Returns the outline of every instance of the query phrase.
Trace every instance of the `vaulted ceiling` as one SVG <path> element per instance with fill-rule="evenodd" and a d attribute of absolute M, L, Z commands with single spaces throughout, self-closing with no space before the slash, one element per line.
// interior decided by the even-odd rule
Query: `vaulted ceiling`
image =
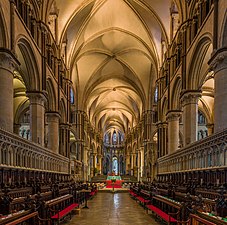
<path fill-rule="evenodd" d="M 48 3 L 47 11 L 54 7 L 58 10 L 58 34 L 59 38 L 58 42 L 61 47 L 67 40 L 67 60 L 66 64 L 69 69 L 69 76 L 73 83 L 73 88 L 76 96 L 78 109 L 83 110 L 88 114 L 91 123 L 97 128 L 102 128 L 104 133 L 114 129 L 126 132 L 129 127 L 133 127 L 139 122 L 143 111 L 151 108 L 154 91 L 162 56 L 162 48 L 168 46 L 170 35 L 170 8 L 173 0 L 63 0 L 55 0 Z M 180 3 L 176 3 L 180 8 Z"/>

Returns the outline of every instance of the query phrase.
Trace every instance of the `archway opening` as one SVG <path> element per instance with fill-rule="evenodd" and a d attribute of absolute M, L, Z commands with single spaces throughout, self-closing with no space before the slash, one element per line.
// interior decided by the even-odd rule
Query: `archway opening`
<path fill-rule="evenodd" d="M 118 166 L 119 162 L 118 164 L 118 159 L 115 155 L 112 159 L 112 171 L 113 175 L 118 175 L 119 170 L 118 172 Z"/>

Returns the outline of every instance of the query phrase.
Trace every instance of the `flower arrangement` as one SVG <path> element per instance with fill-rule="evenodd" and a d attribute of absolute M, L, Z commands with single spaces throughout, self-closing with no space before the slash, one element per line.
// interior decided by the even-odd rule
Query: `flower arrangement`
<path fill-rule="evenodd" d="M 112 178 L 114 179 L 111 179 L 111 182 L 114 183 L 116 182 L 116 179 Z"/>

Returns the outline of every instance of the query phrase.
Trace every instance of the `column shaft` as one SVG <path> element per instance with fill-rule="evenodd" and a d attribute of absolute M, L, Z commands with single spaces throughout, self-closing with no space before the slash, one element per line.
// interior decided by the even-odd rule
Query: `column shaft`
<path fill-rule="evenodd" d="M 130 167 L 129 169 L 130 161 L 130 156 L 128 153 L 126 156 L 126 174 L 130 174 Z"/>
<path fill-rule="evenodd" d="M 52 150 L 56 153 L 58 154 L 59 152 L 59 114 L 56 112 L 50 112 L 46 113 L 47 117 L 48 127 L 48 140 L 47 147 Z"/>
<path fill-rule="evenodd" d="M 15 58 L 10 51 L 4 49 L 0 49 L 0 94 L 0 123 L 0 127 L 8 131 L 13 132 L 13 73 L 15 69 L 17 66 L 17 62 Z"/>
<path fill-rule="evenodd" d="M 201 93 L 197 91 L 189 91 L 184 93 L 181 99 L 183 108 L 183 114 L 182 118 L 183 122 L 184 142 L 184 146 L 185 146 L 196 141 L 197 139 L 197 133 L 198 127 L 197 125 L 198 121 L 198 100 L 200 96 L 201 98 Z"/>
<path fill-rule="evenodd" d="M 171 111 L 167 114 L 168 126 L 168 150 L 169 154 L 173 153 L 174 152 L 178 149 L 179 141 L 179 122 L 180 112 L 178 111 Z"/>
<path fill-rule="evenodd" d="M 31 139 L 32 141 L 41 145 L 44 146 L 44 131 L 45 127 L 44 122 L 44 117 L 45 111 L 44 104 L 46 100 L 45 97 L 42 92 L 36 91 L 38 92 L 27 92 L 27 95 L 29 99 L 30 103 L 30 119 L 31 135 Z"/>
<path fill-rule="evenodd" d="M 227 122 L 226 124 L 227 118 L 227 112 L 226 114 L 227 106 L 227 75 L 226 77 L 227 71 L 227 48 L 217 50 L 215 53 L 212 57 L 209 63 L 211 67 L 211 68 L 214 72 L 214 82 L 215 86 L 214 91 L 215 89 L 214 98 L 214 132 L 218 132 L 223 130 L 227 128 Z"/>

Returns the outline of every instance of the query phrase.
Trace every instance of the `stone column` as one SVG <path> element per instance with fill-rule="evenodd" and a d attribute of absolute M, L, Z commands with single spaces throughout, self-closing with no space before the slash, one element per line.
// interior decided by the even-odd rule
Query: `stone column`
<path fill-rule="evenodd" d="M 134 155 L 135 154 L 131 153 L 131 175 L 135 175 L 133 174 L 134 162 Z"/>
<path fill-rule="evenodd" d="M 144 147 L 140 147 L 140 151 L 141 155 L 140 157 L 141 163 L 141 177 L 143 176 L 147 176 L 143 173 L 145 173 L 145 169 L 144 164 L 145 166 L 144 159 Z"/>
<path fill-rule="evenodd" d="M 103 159 L 102 155 L 100 155 L 99 162 L 100 173 L 102 176 L 103 172 Z"/>
<path fill-rule="evenodd" d="M 45 126 L 44 121 L 45 109 L 44 104 L 46 100 L 46 99 L 43 93 L 38 91 L 34 92 L 27 92 L 27 95 L 29 99 L 30 103 L 30 123 L 31 137 L 31 141 L 32 141 L 41 145 L 44 146 L 44 132 Z"/>
<path fill-rule="evenodd" d="M 14 55 L 9 51 L 5 49 L 0 49 L 0 107 L 0 128 L 2 128 L 10 132 L 13 132 L 13 77 L 14 71 L 19 64 Z"/>
<path fill-rule="evenodd" d="M 215 84 L 214 91 L 214 131 L 215 133 L 223 130 L 227 128 L 227 122 L 226 124 L 227 118 L 227 75 L 227 48 L 223 48 L 216 51 L 209 62 L 211 68 L 214 72 L 214 86 Z"/>
<path fill-rule="evenodd" d="M 158 128 L 158 157 L 161 157 L 167 154 L 168 153 L 167 148 L 167 123 L 161 123 L 161 122 L 157 124 Z"/>
<path fill-rule="evenodd" d="M 93 153 L 93 164 L 94 168 L 97 168 L 97 153 Z"/>
<path fill-rule="evenodd" d="M 59 125 L 59 153 L 60 154 L 66 157 L 69 157 L 69 140 L 70 142 L 69 133 L 69 124 L 65 124 L 63 123 Z"/>
<path fill-rule="evenodd" d="M 48 140 L 47 147 L 53 151 L 54 152 L 58 154 L 59 152 L 59 116 L 60 118 L 59 113 L 55 112 L 47 112 L 46 115 L 47 115 L 48 129 Z"/>
<path fill-rule="evenodd" d="M 94 155 L 91 150 L 90 155 L 90 177 L 93 177 L 94 171 Z"/>
<path fill-rule="evenodd" d="M 64 124 L 60 124 L 59 127 L 59 154 L 64 155 L 65 153 L 65 141 L 66 143 L 65 136 L 65 128 Z"/>
<path fill-rule="evenodd" d="M 164 155 L 167 155 L 168 153 L 168 149 L 167 146 L 168 148 L 167 143 L 167 124 L 165 121 L 162 125 L 162 147 Z"/>
<path fill-rule="evenodd" d="M 158 145 L 158 158 L 162 157 L 163 153 L 162 155 L 162 149 L 161 142 L 162 138 L 161 135 L 162 137 L 161 132 L 161 122 L 160 122 L 158 123 L 157 124 L 157 131 Z"/>
<path fill-rule="evenodd" d="M 141 174 L 141 153 L 139 149 L 138 151 L 138 163 L 137 176 L 138 182 L 140 180 Z"/>
<path fill-rule="evenodd" d="M 20 128 L 21 124 L 18 124 L 14 123 L 13 128 L 15 134 L 19 135 L 20 131 Z"/>
<path fill-rule="evenodd" d="M 179 125 L 180 111 L 169 111 L 167 115 L 168 127 L 168 153 L 170 154 L 174 152 L 178 149 L 179 141 Z"/>
<path fill-rule="evenodd" d="M 82 162 L 83 160 L 83 168 L 82 175 L 82 179 L 86 181 L 87 179 L 88 181 L 88 175 L 87 177 L 88 173 L 88 162 L 87 164 L 88 156 L 88 151 L 89 151 L 87 146 L 84 146 L 84 152 Z"/>
<path fill-rule="evenodd" d="M 89 149 L 88 148 L 87 157 L 87 166 L 88 164 L 87 168 L 87 172 L 88 180 L 90 180 L 91 176 L 91 165 L 90 161 L 91 155 L 90 156 L 91 153 Z"/>
<path fill-rule="evenodd" d="M 130 161 L 130 156 L 128 152 L 126 155 L 126 168 L 125 166 L 126 170 L 126 174 L 130 174 L 130 167 L 129 169 Z"/>
<path fill-rule="evenodd" d="M 136 165 L 136 161 L 137 155 L 135 152 L 133 155 L 133 162 L 134 160 L 133 165 L 134 165 L 133 170 L 133 175 L 136 176 L 137 176 L 137 170 L 138 166 Z"/>
<path fill-rule="evenodd" d="M 151 168 L 152 171 L 151 172 L 151 178 L 152 180 L 156 178 L 157 174 L 157 168 L 158 170 L 157 165 L 157 143 L 153 142 L 152 144 L 151 142 L 151 150 L 152 148 L 151 155 L 152 153 L 151 159 L 152 170 Z"/>
<path fill-rule="evenodd" d="M 214 127 L 214 124 L 206 124 L 207 129 L 208 133 L 208 137 L 209 136 L 213 134 Z"/>
<path fill-rule="evenodd" d="M 77 147 L 78 151 L 80 151 L 82 156 L 82 160 L 85 156 L 86 157 L 84 153 L 84 144 L 85 146 L 84 137 L 85 139 L 84 134 L 85 125 L 87 125 L 86 119 L 85 117 L 85 113 L 82 111 L 78 110 L 73 112 L 74 118 L 75 122 L 74 120 L 73 128 L 76 132 L 76 139 Z M 84 163 L 87 163 L 85 160 Z M 87 142 L 86 144 L 88 144 Z"/>
<path fill-rule="evenodd" d="M 182 115 L 183 126 L 184 146 L 185 146 L 196 141 L 197 141 L 198 125 L 198 100 L 200 96 L 201 98 L 201 93 L 197 91 L 191 90 L 192 91 L 187 91 L 182 95 L 181 100 L 182 105 L 183 109 L 183 117 Z"/>

